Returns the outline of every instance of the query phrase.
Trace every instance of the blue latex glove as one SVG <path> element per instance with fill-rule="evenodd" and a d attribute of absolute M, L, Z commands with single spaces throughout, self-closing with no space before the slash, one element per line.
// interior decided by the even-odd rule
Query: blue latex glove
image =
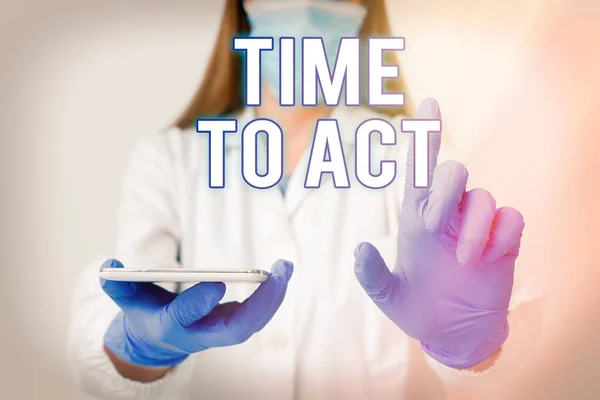
<path fill-rule="evenodd" d="M 416 189 L 413 183 L 413 154 L 409 151 L 406 173 L 406 187 L 399 227 L 396 264 L 394 270 L 390 271 L 377 249 L 368 243 L 360 244 L 355 253 L 356 258 L 355 273 L 366 292 L 381 310 L 408 335 L 420 341 L 424 351 L 434 359 L 447 366 L 458 369 L 465 369 L 475 366 L 493 355 L 503 344 L 509 333 L 507 317 L 513 284 L 514 271 L 524 225 L 523 216 L 514 208 L 497 208 L 493 195 L 482 189 L 466 190 L 468 174 L 463 164 L 447 161 L 437 166 L 437 158 L 441 143 L 441 134 L 430 133 L 429 164 L 430 188 Z M 419 109 L 417 120 L 442 120 L 437 102 L 428 99 Z"/>
<path fill-rule="evenodd" d="M 102 288 L 122 310 L 111 323 L 104 337 L 104 345 L 121 360 L 137 365 L 155 367 L 175 366 L 183 361 L 191 354 L 210 348 L 236 345 L 244 342 L 261 329 L 271 320 L 284 298 L 289 280 L 293 271 L 293 266 L 290 262 L 279 260 L 272 266 L 272 275 L 247 299 L 242 303 L 234 302 L 219 304 L 225 293 L 225 285 L 221 283 L 199 283 L 178 295 L 151 283 L 135 283 L 101 280 Z M 102 266 L 106 268 L 123 268 L 122 264 L 115 260 L 107 260 Z"/>

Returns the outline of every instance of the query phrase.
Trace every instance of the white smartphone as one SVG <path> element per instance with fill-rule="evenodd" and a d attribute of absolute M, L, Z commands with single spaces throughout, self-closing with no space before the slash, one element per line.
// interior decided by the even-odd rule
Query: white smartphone
<path fill-rule="evenodd" d="M 132 282 L 239 282 L 255 282 L 260 283 L 266 281 L 271 274 L 268 272 L 260 270 L 227 269 L 217 270 L 195 269 L 182 269 L 178 268 L 166 269 L 115 268 L 100 268 L 100 278 L 106 280 Z"/>

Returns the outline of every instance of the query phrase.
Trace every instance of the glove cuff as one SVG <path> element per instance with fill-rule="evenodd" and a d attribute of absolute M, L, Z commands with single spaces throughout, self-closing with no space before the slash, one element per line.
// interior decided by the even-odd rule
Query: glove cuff
<path fill-rule="evenodd" d="M 507 322 L 499 336 L 495 338 L 488 337 L 477 349 L 463 350 L 449 350 L 433 346 L 421 341 L 420 344 L 424 352 L 432 358 L 445 366 L 459 370 L 469 369 L 483 362 L 495 353 L 504 343 L 508 337 L 509 333 L 509 327 Z"/>
<path fill-rule="evenodd" d="M 126 317 L 123 312 L 120 312 L 111 323 L 104 336 L 104 345 L 115 355 L 122 360 L 135 365 L 147 367 L 173 367 L 183 362 L 190 355 L 185 353 L 164 350 L 138 340 L 129 332 L 127 324 Z"/>

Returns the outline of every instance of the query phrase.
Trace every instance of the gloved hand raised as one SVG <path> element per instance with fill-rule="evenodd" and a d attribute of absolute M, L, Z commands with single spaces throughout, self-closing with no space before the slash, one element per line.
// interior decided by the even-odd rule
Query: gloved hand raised
<path fill-rule="evenodd" d="M 272 266 L 272 275 L 243 303 L 234 302 L 219 304 L 225 293 L 225 285 L 221 283 L 199 283 L 178 295 L 153 284 L 147 283 L 135 283 L 101 280 L 102 288 L 122 310 L 113 321 L 106 333 L 104 339 L 105 346 L 119 358 L 132 364 L 150 367 L 165 367 L 174 366 L 185 360 L 189 355 L 209 348 L 235 345 L 246 341 L 255 333 L 259 331 L 271 320 L 284 298 L 289 280 L 293 271 L 293 264 L 280 260 Z M 122 264 L 115 260 L 107 260 L 102 266 L 108 268 L 123 268 Z"/>
<path fill-rule="evenodd" d="M 355 251 L 355 274 L 366 292 L 385 314 L 408 335 L 420 341 L 425 352 L 441 363 L 456 369 L 467 369 L 484 361 L 499 349 L 508 336 L 507 312 L 512 291 L 514 270 L 524 224 L 522 215 L 516 209 L 506 208 L 496 209 L 494 198 L 486 190 L 476 189 L 466 192 L 467 172 L 462 163 L 446 162 L 436 166 L 441 139 L 441 133 L 429 133 L 430 189 L 416 189 L 413 183 L 413 156 L 410 150 L 407 162 L 405 197 L 403 202 L 398 236 L 396 265 L 393 271 L 389 270 L 377 249 L 367 243 L 360 244 Z M 429 100 L 421 104 L 417 119 L 441 119 L 437 102 Z"/>

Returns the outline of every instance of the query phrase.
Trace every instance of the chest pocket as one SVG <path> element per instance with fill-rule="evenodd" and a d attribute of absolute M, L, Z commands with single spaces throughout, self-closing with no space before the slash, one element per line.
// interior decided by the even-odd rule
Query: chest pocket
<path fill-rule="evenodd" d="M 371 397 L 384 399 L 391 398 L 397 398 L 404 388 L 410 360 L 410 338 L 386 316 L 373 302 L 367 295 L 363 293 L 365 300 L 365 317 L 364 334 L 365 358 L 368 366 L 369 382 Z M 393 268 L 396 256 L 396 235 L 390 234 L 372 242 L 379 250 L 389 268 Z"/>
<path fill-rule="evenodd" d="M 401 398 L 401 394 L 406 386 L 406 378 L 409 366 L 409 338 L 368 299 L 368 303 L 365 314 L 365 353 L 367 365 L 370 398 L 390 399 L 395 398 Z"/>

